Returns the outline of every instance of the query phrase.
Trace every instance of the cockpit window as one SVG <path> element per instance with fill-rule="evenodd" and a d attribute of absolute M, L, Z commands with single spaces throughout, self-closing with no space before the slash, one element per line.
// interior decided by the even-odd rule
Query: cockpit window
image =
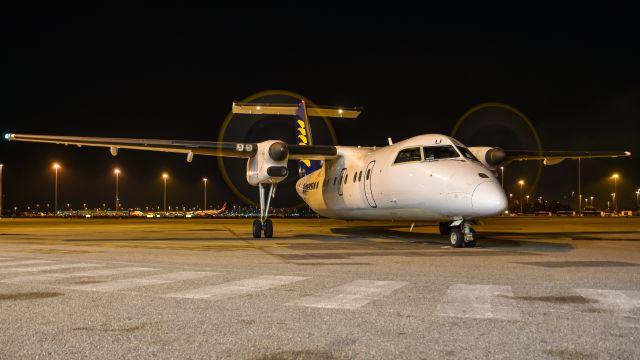
<path fill-rule="evenodd" d="M 463 146 L 458 146 L 458 150 L 460 150 L 460 151 L 465 158 L 476 161 L 479 161 L 473 154 L 469 149 Z"/>
<path fill-rule="evenodd" d="M 402 163 L 406 162 L 419 161 L 421 160 L 421 155 L 419 146 L 414 148 L 409 148 L 401 150 L 398 154 L 394 162 L 395 163 Z"/>
<path fill-rule="evenodd" d="M 425 160 L 432 160 L 452 158 L 456 158 L 460 156 L 457 152 L 452 145 L 444 145 L 440 146 L 428 146 L 424 147 Z"/>

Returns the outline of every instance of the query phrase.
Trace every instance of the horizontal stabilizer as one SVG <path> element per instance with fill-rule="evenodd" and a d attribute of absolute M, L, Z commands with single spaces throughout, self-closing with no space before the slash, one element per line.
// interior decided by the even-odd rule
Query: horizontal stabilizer
<path fill-rule="evenodd" d="M 296 115 L 299 105 L 295 104 L 288 105 L 286 104 L 270 104 L 248 103 L 242 103 L 234 102 L 232 108 L 232 112 L 236 114 L 254 114 L 258 115 L 262 114 L 269 115 Z M 313 107 L 307 106 L 306 108 L 308 116 L 318 116 L 338 118 L 357 118 L 361 113 L 363 109 L 361 108 L 350 108 L 328 107 L 324 106 L 320 107 Z"/>

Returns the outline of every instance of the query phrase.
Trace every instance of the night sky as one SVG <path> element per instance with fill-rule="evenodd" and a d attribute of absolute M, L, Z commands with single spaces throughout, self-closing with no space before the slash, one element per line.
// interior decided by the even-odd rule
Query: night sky
<path fill-rule="evenodd" d="M 612 173 L 618 172 L 619 207 L 632 206 L 640 182 L 640 36 L 634 11 L 614 8 L 542 9 L 379 8 L 375 9 L 307 8 L 293 5 L 276 8 L 160 8 L 10 9 L 0 16 L 3 41 L 0 132 L 36 134 L 206 140 L 215 141 L 233 102 L 263 90 L 282 89 L 299 93 L 322 105 L 364 107 L 360 119 L 333 121 L 340 145 L 385 145 L 389 136 L 396 141 L 422 133 L 451 133 L 454 124 L 469 108 L 488 101 L 507 103 L 524 113 L 535 126 L 545 150 L 571 150 L 632 151 L 634 158 L 583 160 L 583 195 L 594 196 L 599 207 L 613 190 Z M 162 172 L 169 172 L 169 205 L 202 206 L 202 177 L 209 177 L 209 204 L 240 203 L 222 180 L 216 158 L 197 156 L 190 165 L 183 155 L 121 150 L 116 158 L 105 149 L 1 141 L 0 162 L 4 164 L 4 208 L 53 203 L 53 161 L 60 161 L 60 203 L 76 207 L 114 206 L 114 166 L 122 169 L 121 196 L 124 207 L 162 206 Z M 531 134 L 498 111 L 487 116 L 503 117 L 504 126 L 488 125 L 459 137 L 467 146 L 482 145 L 535 150 Z M 556 166 L 544 167 L 536 189 L 525 188 L 526 193 L 567 202 L 577 187 L 577 162 L 568 160 Z M 516 181 L 523 176 L 530 185 L 537 164 L 517 164 L 505 168 L 506 192 L 520 192 Z M 291 127 L 276 125 L 283 139 L 293 139 L 293 119 Z M 228 171 L 244 174 L 244 164 L 236 162 Z M 254 140 L 263 124 L 242 140 Z M 289 205 L 290 200 L 281 199 L 275 205 Z"/>

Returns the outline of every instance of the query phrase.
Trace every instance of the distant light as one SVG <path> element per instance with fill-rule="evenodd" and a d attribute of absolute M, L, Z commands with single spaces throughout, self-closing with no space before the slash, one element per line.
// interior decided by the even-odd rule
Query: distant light
<path fill-rule="evenodd" d="M 57 170 L 58 169 L 61 167 L 58 163 L 54 163 L 53 166 L 53 168 Z"/>
<path fill-rule="evenodd" d="M 619 177 L 619 176 L 616 172 L 615 175 L 614 173 L 612 177 L 615 179 L 618 179 Z"/>
<path fill-rule="evenodd" d="M 339 109 L 338 112 L 340 114 L 344 113 L 343 112 L 343 109 Z"/>
<path fill-rule="evenodd" d="M 257 106 L 257 110 L 260 110 L 261 108 L 261 106 Z"/>
<path fill-rule="evenodd" d="M 161 176 L 165 179 L 169 178 L 168 177 L 168 174 L 165 173 Z"/>
<path fill-rule="evenodd" d="M 209 180 L 207 178 L 203 178 L 203 181 L 206 182 Z"/>
<path fill-rule="evenodd" d="M 523 185 L 524 184 L 524 180 L 520 180 L 518 183 L 518 184 Z"/>
<path fill-rule="evenodd" d="M 5 133 L 4 136 L 5 139 L 8 140 L 9 140 L 9 139 L 11 136 L 11 134 L 7 133 Z"/>
<path fill-rule="evenodd" d="M 115 174 L 120 174 L 121 172 L 117 167 L 114 171 Z"/>

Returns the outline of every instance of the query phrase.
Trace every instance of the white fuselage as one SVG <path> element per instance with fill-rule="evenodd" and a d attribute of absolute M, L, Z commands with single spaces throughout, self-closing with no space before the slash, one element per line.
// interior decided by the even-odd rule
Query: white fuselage
<path fill-rule="evenodd" d="M 466 220 L 496 215 L 507 209 L 507 199 L 499 182 L 491 171 L 477 161 L 464 156 L 460 149 L 464 146 L 446 135 L 431 134 L 418 136 L 382 148 L 337 147 L 338 157 L 332 160 L 327 160 L 322 168 L 298 180 L 296 190 L 305 202 L 317 213 L 326 217 L 341 219 L 432 221 Z M 454 146 L 458 156 L 452 157 L 430 158 L 427 154 L 432 147 L 441 147 Z M 414 153 L 410 161 L 398 162 L 399 154 L 403 149 L 407 153 Z"/>

